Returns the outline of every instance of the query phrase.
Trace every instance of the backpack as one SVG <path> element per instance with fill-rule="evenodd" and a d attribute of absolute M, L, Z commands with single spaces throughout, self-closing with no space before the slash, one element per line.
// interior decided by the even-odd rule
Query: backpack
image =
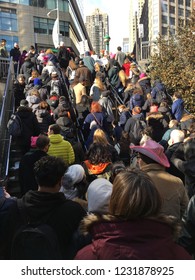
<path fill-rule="evenodd" d="M 10 135 L 15 136 L 15 137 L 20 136 L 22 135 L 22 131 L 23 131 L 21 118 L 16 114 L 12 114 L 7 124 L 7 128 Z"/>
<path fill-rule="evenodd" d="M 29 222 L 29 220 L 25 211 L 23 204 L 21 200 L 17 200 L 18 207 L 25 222 L 16 232 L 14 236 L 12 241 L 11 252 L 11 259 L 20 260 L 55 260 L 62 259 L 59 243 L 56 232 L 54 230 L 50 225 L 46 224 L 46 219 L 43 220 L 43 222 L 33 223 Z"/>
<path fill-rule="evenodd" d="M 146 127 L 146 123 L 143 120 L 135 119 L 135 123 L 133 127 L 133 131 L 131 132 L 133 137 L 134 141 L 132 141 L 135 145 L 139 144 L 140 141 L 142 137 L 142 133 L 145 127 Z"/>
<path fill-rule="evenodd" d="M 166 100 L 167 98 L 167 97 L 166 93 L 162 90 L 159 90 L 157 87 L 157 91 L 158 90 L 156 95 L 156 99 L 155 99 L 158 104 L 162 103 L 161 102 Z"/>

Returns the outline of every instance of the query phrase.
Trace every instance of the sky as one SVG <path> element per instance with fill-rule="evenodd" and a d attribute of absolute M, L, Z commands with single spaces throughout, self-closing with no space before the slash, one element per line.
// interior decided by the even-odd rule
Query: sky
<path fill-rule="evenodd" d="M 93 11 L 94 13 L 95 8 L 99 8 L 101 12 L 106 13 L 108 14 L 109 18 L 109 36 L 111 37 L 110 44 L 110 51 L 114 53 L 115 53 L 118 46 L 122 46 L 123 38 L 128 37 L 129 37 L 128 25 L 129 19 L 129 12 L 130 0 L 119 0 L 119 3 L 115 0 L 83 0 L 84 15 L 90 15 Z M 85 22 L 85 17 L 84 20 Z"/>

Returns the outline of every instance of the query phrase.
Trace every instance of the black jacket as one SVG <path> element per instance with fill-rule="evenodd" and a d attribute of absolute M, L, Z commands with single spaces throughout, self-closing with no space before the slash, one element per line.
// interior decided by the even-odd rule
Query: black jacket
<path fill-rule="evenodd" d="M 26 193 L 27 191 L 32 190 L 36 190 L 38 189 L 38 185 L 35 179 L 34 171 L 33 170 L 35 162 L 42 158 L 43 156 L 47 156 L 47 153 L 43 151 L 39 150 L 34 150 L 36 151 L 29 152 L 24 155 L 21 159 L 19 167 L 19 182 L 21 187 L 22 193 L 22 195 Z"/>
<path fill-rule="evenodd" d="M 0 198 L 0 260 L 3 259 L 10 259 L 11 241 L 13 237 L 13 235 L 15 231 L 18 226 L 19 219 L 19 215 L 17 211 L 16 204 L 16 199 L 1 197 Z"/>
<path fill-rule="evenodd" d="M 83 208 L 76 202 L 66 199 L 63 193 L 57 192 L 59 193 L 51 193 L 35 191 L 29 191 L 22 197 L 22 201 L 26 209 L 26 212 L 30 219 L 31 223 L 35 222 L 36 223 L 40 221 L 46 217 L 48 217 L 46 223 L 52 227 L 55 230 L 59 240 L 61 253 L 64 259 L 68 259 L 72 253 L 69 247 L 73 234 L 77 229 L 80 222 L 86 214 Z M 50 214 L 48 218 L 49 212 Z"/>
<path fill-rule="evenodd" d="M 181 234 L 179 240 L 179 244 L 183 247 L 191 254 L 195 254 L 195 194 L 190 200 L 187 208 L 182 220 L 182 229 Z"/>
<path fill-rule="evenodd" d="M 23 133 L 22 131 L 22 136 L 19 136 L 17 140 L 18 140 L 18 142 L 21 146 L 25 146 L 25 150 L 28 151 L 30 147 L 31 140 L 31 136 L 38 136 L 40 132 L 40 130 L 38 122 L 36 117 L 31 108 L 23 106 L 19 106 L 21 107 L 18 107 L 18 110 L 16 114 L 20 117 L 22 123 L 22 127 Z"/>

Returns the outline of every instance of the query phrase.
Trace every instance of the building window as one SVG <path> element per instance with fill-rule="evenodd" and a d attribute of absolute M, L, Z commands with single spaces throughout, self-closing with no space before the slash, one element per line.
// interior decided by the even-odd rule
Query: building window
<path fill-rule="evenodd" d="M 187 9 L 186 12 L 186 16 L 188 19 L 191 15 L 191 11 Z"/>
<path fill-rule="evenodd" d="M 183 5 L 183 0 L 178 0 L 178 4 L 181 5 Z"/>
<path fill-rule="evenodd" d="M 191 0 L 185 0 L 186 6 L 189 7 L 190 7 L 190 4 Z"/>
<path fill-rule="evenodd" d="M 166 3 L 165 5 L 163 1 L 161 2 L 162 10 L 163 12 L 167 13 L 168 9 L 168 7 Z"/>
<path fill-rule="evenodd" d="M 162 15 L 162 24 L 167 24 L 168 20 L 167 16 Z"/>
<path fill-rule="evenodd" d="M 0 2 L 5 2 L 18 4 L 27 5 L 29 6 L 30 5 L 29 2 L 31 0 L 4 0 L 6 1 L 2 0 Z"/>
<path fill-rule="evenodd" d="M 45 34 L 49 34 L 48 27 L 48 19 L 42 18 L 34 17 L 34 32 L 36 33 Z M 53 21 L 54 23 L 54 20 Z"/>
<path fill-rule="evenodd" d="M 7 50 L 10 51 L 13 47 L 15 42 L 18 42 L 19 44 L 18 37 L 16 36 L 11 36 L 5 35 L 1 35 L 0 37 L 0 41 L 1 39 L 5 39 L 7 41 L 6 46 Z"/>
<path fill-rule="evenodd" d="M 16 10 L 14 9 L 0 8 L 0 30 L 7 31 L 12 31 L 17 32 L 18 30 L 17 23 L 17 19 Z"/>
<path fill-rule="evenodd" d="M 38 7 L 42 8 L 46 8 L 46 0 L 30 0 L 29 3 L 30 6 Z"/>
<path fill-rule="evenodd" d="M 34 32 L 36 33 L 50 35 L 52 34 L 54 24 L 55 20 L 51 19 L 44 18 L 34 17 Z M 68 22 L 60 21 L 60 34 L 62 34 L 64 36 L 69 37 L 69 24 Z"/>
<path fill-rule="evenodd" d="M 162 27 L 162 35 L 167 35 L 167 27 Z"/>
<path fill-rule="evenodd" d="M 170 25 L 176 26 L 175 25 L 175 18 L 171 17 L 170 18 Z"/>
<path fill-rule="evenodd" d="M 19 0 L 4 0 L 6 1 L 2 0 L 0 1 L 3 2 L 14 3 L 18 4 L 19 2 Z"/>
<path fill-rule="evenodd" d="M 179 16 L 183 16 L 184 15 L 184 11 L 183 8 L 179 8 L 178 10 L 178 14 Z"/>
<path fill-rule="evenodd" d="M 62 36 L 69 37 L 69 23 L 68 22 L 60 21 L 60 34 L 62 34 Z"/>
<path fill-rule="evenodd" d="M 175 14 L 175 7 L 174 6 L 170 6 L 170 12 L 171 14 Z"/>

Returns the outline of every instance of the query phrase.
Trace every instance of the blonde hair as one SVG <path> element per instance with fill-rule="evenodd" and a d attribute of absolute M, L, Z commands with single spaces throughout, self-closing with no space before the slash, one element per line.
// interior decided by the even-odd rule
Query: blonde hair
<path fill-rule="evenodd" d="M 53 54 L 52 48 L 51 50 L 50 48 L 46 50 L 45 54 Z"/>
<path fill-rule="evenodd" d="M 34 78 L 38 78 L 40 75 L 38 71 L 37 70 L 33 70 L 31 74 L 31 77 Z"/>
<path fill-rule="evenodd" d="M 105 86 L 100 77 L 96 77 L 94 81 L 95 85 L 102 91 L 104 91 L 106 89 Z"/>
<path fill-rule="evenodd" d="M 109 143 L 105 133 L 102 129 L 96 129 L 93 136 L 93 142 L 96 143 L 100 144 L 104 146 L 110 145 L 109 144 Z"/>
<path fill-rule="evenodd" d="M 32 91 L 30 93 L 31 96 L 36 95 L 34 96 L 40 97 L 40 94 L 38 90 L 36 89 L 32 89 Z"/>
<path fill-rule="evenodd" d="M 120 70 L 118 76 L 119 74 L 119 78 L 124 88 L 125 86 L 126 88 L 127 81 L 127 77 L 124 71 L 125 70 Z"/>
<path fill-rule="evenodd" d="M 97 62 L 95 62 L 94 66 L 95 72 L 96 72 L 100 71 L 101 68 L 99 63 Z"/>

